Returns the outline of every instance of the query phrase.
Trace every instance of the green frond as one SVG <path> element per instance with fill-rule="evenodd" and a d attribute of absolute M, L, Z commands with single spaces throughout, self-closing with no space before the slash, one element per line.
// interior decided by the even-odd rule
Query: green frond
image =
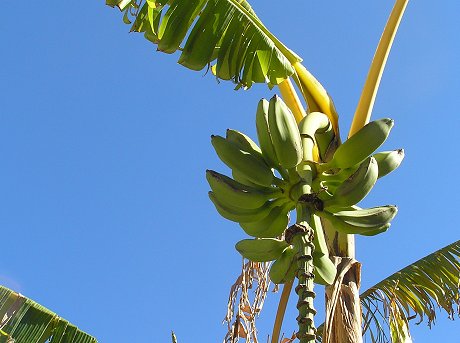
<path fill-rule="evenodd" d="M 449 245 L 421 259 L 386 278 L 373 286 L 361 294 L 363 334 L 367 336 L 372 343 L 403 342 L 412 342 L 408 329 L 409 321 L 418 318 L 417 324 L 426 321 L 429 327 L 435 322 L 437 310 L 441 309 L 445 311 L 450 319 L 460 314 L 460 240 Z M 318 342 L 321 342 L 323 325 L 318 328 Z"/>
<path fill-rule="evenodd" d="M 376 337 L 375 342 L 388 342 L 389 338 L 386 329 L 390 328 L 390 336 L 396 334 L 391 330 L 397 321 L 402 326 L 398 329 L 404 331 L 403 323 L 418 317 L 418 323 L 425 320 L 430 327 L 436 320 L 436 313 L 438 309 L 444 310 L 450 319 L 454 319 L 455 314 L 459 314 L 460 296 L 460 241 L 457 241 L 427 256 L 404 268 L 383 280 L 362 293 L 361 300 L 363 307 L 363 317 L 364 333 Z M 403 338 L 399 337 L 399 342 L 407 342 Z M 408 336 L 403 331 L 402 336 Z"/>
<path fill-rule="evenodd" d="M 179 63 L 192 70 L 201 70 L 215 61 L 212 71 L 220 79 L 231 80 L 240 87 L 248 88 L 254 83 L 268 83 L 272 85 L 278 84 L 295 72 L 291 64 L 302 61 L 299 57 L 280 42 L 262 23 L 246 0 L 145 0 L 106 0 L 107 6 L 117 6 L 125 12 L 123 20 L 127 23 L 132 23 L 131 31 L 142 32 L 147 39 L 157 45 L 158 50 L 167 53 L 181 52 Z"/>
<path fill-rule="evenodd" d="M 0 285 L 0 343 L 11 343 L 15 342 L 32 343 L 42 343 L 46 342 L 55 343 L 97 343 L 96 339 L 80 330 L 76 327 L 39 304 L 27 298 L 22 295 Z"/>

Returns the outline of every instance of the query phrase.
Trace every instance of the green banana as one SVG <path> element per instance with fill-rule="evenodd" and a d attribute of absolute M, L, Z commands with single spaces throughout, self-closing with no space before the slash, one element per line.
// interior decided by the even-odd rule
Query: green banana
<path fill-rule="evenodd" d="M 315 247 L 314 253 L 319 254 L 325 255 L 325 256 L 329 257 L 329 252 L 324 233 L 320 217 L 316 216 L 318 215 L 313 215 L 312 217 L 312 221 L 310 224 L 314 231 L 313 242 L 313 243 Z"/>
<path fill-rule="evenodd" d="M 266 262 L 275 260 L 280 257 L 282 253 L 289 245 L 283 240 L 276 239 L 272 238 L 263 238 L 261 239 L 245 239 L 238 242 L 235 246 L 236 250 L 245 258 L 251 261 L 256 262 Z"/>
<path fill-rule="evenodd" d="M 270 212 L 273 207 L 279 206 L 280 202 L 285 200 L 278 199 L 273 201 L 268 201 L 260 207 L 255 209 L 246 209 L 238 207 L 235 205 L 225 204 L 218 199 L 211 190 L 208 194 L 210 199 L 213 203 L 216 209 L 221 216 L 229 220 L 236 222 L 253 222 L 258 221 L 266 217 Z"/>
<path fill-rule="evenodd" d="M 271 136 L 269 129 L 268 123 L 268 119 L 269 103 L 266 99 L 261 99 L 258 104 L 256 115 L 256 127 L 258 139 L 262 153 L 262 154 L 267 162 L 271 167 L 278 168 L 279 166 L 279 162 L 274 149 Z"/>
<path fill-rule="evenodd" d="M 216 152 L 222 161 L 233 170 L 237 170 L 239 172 L 246 178 L 253 183 L 268 187 L 274 182 L 274 175 L 271 169 L 264 161 L 250 153 L 242 150 L 234 143 L 220 136 L 216 136 L 212 135 L 211 140 Z"/>
<path fill-rule="evenodd" d="M 398 210 L 396 206 L 392 205 L 383 206 L 365 209 L 359 209 L 344 211 L 335 212 L 334 216 L 347 223 L 352 225 L 364 227 L 372 227 L 381 226 L 390 222 L 396 215 Z"/>
<path fill-rule="evenodd" d="M 378 165 L 374 157 L 368 157 L 350 177 L 337 187 L 332 197 L 324 201 L 324 208 L 337 207 L 348 207 L 356 204 L 364 198 L 371 190 L 376 182 L 378 175 Z"/>
<path fill-rule="evenodd" d="M 380 152 L 372 156 L 377 160 L 379 172 L 378 179 L 390 173 L 399 167 L 403 159 L 405 154 L 403 149 L 397 149 L 399 150 Z"/>
<path fill-rule="evenodd" d="M 248 136 L 243 133 L 236 130 L 231 129 L 227 129 L 226 134 L 226 139 L 238 145 L 241 150 L 248 152 L 255 156 L 259 156 L 262 160 L 263 159 L 261 150 L 257 144 Z"/>
<path fill-rule="evenodd" d="M 315 137 L 316 143 L 318 147 L 320 157 L 322 161 L 327 161 L 332 158 L 333 152 L 338 144 L 338 140 L 334 132 L 332 125 L 330 125 L 326 131 L 322 132 L 316 132 Z"/>
<path fill-rule="evenodd" d="M 392 119 L 386 118 L 370 122 L 366 125 L 355 134 L 338 147 L 333 156 L 332 160 L 326 163 L 321 166 L 322 170 L 325 170 L 337 168 L 343 169 L 348 168 L 360 163 L 373 153 L 377 148 L 385 142 L 394 124 Z"/>
<path fill-rule="evenodd" d="M 312 255 L 315 268 L 314 273 L 315 277 L 314 282 L 318 284 L 325 285 L 330 285 L 334 281 L 336 274 L 336 268 L 334 264 L 329 258 L 329 252 L 324 233 L 320 217 L 316 215 L 312 215 L 312 220 L 310 224 L 314 230 L 313 243 L 315 247 L 314 251 Z"/>
<path fill-rule="evenodd" d="M 253 209 L 261 207 L 266 202 L 271 199 L 276 198 L 283 194 L 279 188 L 273 188 L 256 189 L 238 182 L 224 175 L 211 170 L 206 170 L 206 176 L 207 180 L 214 194 L 222 203 L 231 205 L 235 204 L 237 206 L 242 208 Z"/>
<path fill-rule="evenodd" d="M 322 254 L 314 252 L 313 255 L 313 261 L 315 269 L 314 270 L 314 276 L 315 274 L 314 282 L 321 285 L 331 285 L 334 281 L 336 276 L 337 270 L 335 265 L 330 259 L 327 255 Z"/>
<path fill-rule="evenodd" d="M 270 211 L 268 215 L 262 219 L 258 221 L 252 222 L 242 222 L 239 224 L 246 233 L 251 236 L 259 238 L 272 238 L 280 236 L 284 232 L 288 225 L 289 221 L 289 211 L 292 210 L 295 205 L 292 203 L 288 203 L 283 205 L 273 207 Z"/>
<path fill-rule="evenodd" d="M 232 176 L 234 180 L 240 183 L 251 187 L 252 188 L 260 190 L 272 189 L 274 187 L 270 186 L 271 187 L 262 186 L 258 184 L 256 184 L 247 179 L 242 173 L 236 170 L 232 170 Z"/>
<path fill-rule="evenodd" d="M 272 282 L 276 284 L 282 284 L 289 281 L 293 280 L 295 276 L 297 270 L 297 266 L 296 251 L 292 246 L 288 246 L 282 253 L 280 257 L 274 261 L 270 268 L 269 275 Z"/>
<path fill-rule="evenodd" d="M 342 220 L 340 217 L 326 211 L 316 212 L 317 215 L 329 221 L 336 231 L 347 234 L 358 234 L 366 236 L 372 236 L 387 231 L 391 224 L 387 222 L 383 224 L 377 224 L 373 226 L 365 225 L 355 225 L 346 221 Z"/>
<path fill-rule="evenodd" d="M 296 167 L 302 160 L 303 156 L 302 143 L 299 130 L 295 119 L 293 115 L 281 98 L 275 95 L 269 102 L 268 119 L 269 130 L 276 155 L 281 166 L 286 169 L 290 169 Z"/>

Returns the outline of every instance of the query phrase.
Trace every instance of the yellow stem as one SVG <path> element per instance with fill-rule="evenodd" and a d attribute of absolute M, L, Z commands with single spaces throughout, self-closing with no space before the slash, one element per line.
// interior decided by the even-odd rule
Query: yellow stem
<path fill-rule="evenodd" d="M 278 84 L 283 100 L 292 112 L 298 124 L 304 117 L 305 117 L 306 113 L 300 100 L 289 78 Z"/>
<path fill-rule="evenodd" d="M 283 289 L 279 303 L 273 328 L 272 333 L 271 343 L 279 343 L 280 333 L 287 305 L 291 291 L 294 280 L 284 283 Z"/>
<path fill-rule="evenodd" d="M 398 28 L 406 7 L 409 0 L 396 0 L 396 2 L 391 13 L 382 35 L 372 62 L 368 74 L 354 117 L 352 123 L 349 133 L 349 138 L 369 122 L 378 89 L 385 66 L 392 44 Z"/>
<path fill-rule="evenodd" d="M 349 133 L 349 138 L 370 121 L 371 114 L 380 82 L 388 56 L 398 28 L 406 7 L 409 0 L 396 0 L 396 1 L 382 35 L 373 60 L 371 64 L 365 84 L 355 113 Z M 348 257 L 355 257 L 355 239 L 354 235 L 345 235 L 339 233 L 339 250 L 343 250 Z"/>

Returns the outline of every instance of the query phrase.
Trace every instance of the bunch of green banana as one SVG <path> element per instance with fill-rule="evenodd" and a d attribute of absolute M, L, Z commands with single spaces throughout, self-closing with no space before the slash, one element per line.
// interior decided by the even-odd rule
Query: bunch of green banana
<path fill-rule="evenodd" d="M 385 142 L 393 126 L 393 120 L 387 118 L 374 121 L 366 125 L 354 135 L 337 148 L 329 162 L 317 165 L 317 173 L 315 178 L 312 183 L 313 190 L 319 193 L 326 190 L 320 197 L 324 202 L 324 207 L 331 211 L 341 208 L 355 205 L 367 195 L 378 179 L 397 169 L 404 157 L 404 150 L 386 151 L 373 154 L 378 147 Z"/>
<path fill-rule="evenodd" d="M 295 277 L 297 268 L 297 254 L 294 248 L 283 240 L 272 238 L 262 238 L 260 239 L 245 239 L 238 242 L 235 246 L 236 249 L 243 257 L 255 262 L 263 262 L 274 261 L 270 268 L 269 274 L 270 278 L 274 283 L 279 284 L 290 281 Z M 320 220 L 318 216 L 313 216 L 314 229 L 315 229 L 314 241 L 315 250 L 313 254 L 313 259 L 315 267 L 315 277 L 314 282 L 319 284 L 326 285 L 332 284 L 335 278 L 336 272 L 336 267 L 330 259 L 329 254 Z"/>
<path fill-rule="evenodd" d="M 290 198 L 290 188 L 301 179 L 295 172 L 295 168 L 302 160 L 302 144 L 298 127 L 293 115 L 284 103 L 279 97 L 275 96 L 269 101 L 263 99 L 259 102 L 256 115 L 256 121 L 257 131 L 260 147 L 248 136 L 236 130 L 228 129 L 225 137 L 211 135 L 211 140 L 215 150 L 219 157 L 232 171 L 232 178 L 208 169 L 206 176 L 211 189 L 209 196 L 219 213 L 225 218 L 239 223 L 245 232 L 251 236 L 259 238 L 277 237 L 283 234 L 289 222 L 289 212 L 295 208 L 295 201 Z M 273 169 L 278 170 L 277 175 Z M 280 175 L 283 179 L 276 177 Z"/>
<path fill-rule="evenodd" d="M 337 272 L 336 267 L 329 257 L 329 253 L 320 219 L 320 218 L 314 215 L 311 223 L 315 233 L 313 237 L 313 243 L 315 248 L 312 257 L 313 257 L 314 271 L 314 282 L 321 285 L 329 285 L 333 283 Z M 282 256 L 273 263 L 270 272 L 270 277 L 273 282 L 278 283 L 283 283 L 293 279 L 293 275 L 290 269 L 292 265 L 296 265 L 297 256 L 293 255 L 285 250 Z M 291 257 L 291 261 L 288 260 L 288 256 Z M 283 282 L 279 282 L 280 279 Z"/>
<path fill-rule="evenodd" d="M 386 231 L 390 227 L 390 223 L 397 213 L 397 207 L 392 205 L 363 209 L 356 206 L 373 188 L 378 179 L 397 169 L 404 157 L 403 149 L 374 153 L 374 151 L 387 139 L 394 122 L 390 119 L 381 119 L 368 124 L 348 140 L 337 148 L 329 162 L 316 165 L 317 172 L 311 184 L 313 196 L 302 196 L 302 200 L 309 201 L 314 214 L 328 221 L 336 231 L 346 234 L 358 234 L 368 236 L 376 235 Z M 323 271 L 325 276 L 324 281 L 328 281 L 328 271 L 334 269 L 323 266 L 329 264 L 329 259 L 316 257 L 315 264 L 320 278 Z M 301 132 L 308 132 L 308 137 L 312 137 L 311 125 L 305 128 L 301 127 Z M 315 233 L 322 233 L 315 229 Z"/>
<path fill-rule="evenodd" d="M 263 98 L 258 104 L 256 115 L 256 126 L 259 145 L 245 134 L 235 130 L 228 129 L 225 137 L 211 136 L 212 144 L 218 156 L 231 170 L 231 177 L 210 170 L 206 170 L 206 177 L 211 189 L 209 196 L 220 215 L 227 219 L 238 223 L 245 233 L 253 238 L 240 240 L 234 247 L 246 259 L 256 262 L 272 262 L 269 272 L 270 280 L 277 284 L 285 283 L 297 278 L 296 292 L 298 296 L 299 324 L 299 335 L 314 335 L 313 317 L 315 312 L 313 305 L 314 292 L 313 283 L 330 286 L 336 278 L 337 270 L 329 255 L 328 244 L 322 224 L 330 224 L 338 233 L 371 236 L 387 231 L 397 212 L 396 206 L 390 205 L 363 209 L 357 206 L 373 188 L 378 179 L 397 169 L 404 157 L 404 150 L 374 152 L 385 142 L 394 124 L 392 119 L 381 119 L 369 123 L 341 145 L 335 112 L 326 107 L 314 106 L 316 99 L 327 99 L 323 96 L 309 99 L 310 112 L 297 124 L 293 114 L 279 97 L 275 96 L 268 101 Z M 290 226 L 290 212 L 296 208 L 296 223 Z"/>
<path fill-rule="evenodd" d="M 294 117 L 281 98 L 275 96 L 268 101 L 263 98 L 257 105 L 256 120 L 258 144 L 245 134 L 228 128 L 225 137 L 211 136 L 212 143 L 218 156 L 231 170 L 232 178 L 211 170 L 206 171 L 206 177 L 211 188 L 209 195 L 217 210 L 224 218 L 238 223 L 245 233 L 255 238 L 242 240 L 236 244 L 236 249 L 247 259 L 258 262 L 273 261 L 270 270 L 270 279 L 276 283 L 284 283 L 296 277 L 301 257 L 299 251 L 281 238 L 290 222 L 290 212 L 300 204 L 307 207 L 311 213 L 309 225 L 314 231 L 312 256 L 314 268 L 314 282 L 323 285 L 333 284 L 336 274 L 336 267 L 329 257 L 328 247 L 320 219 L 326 219 L 339 232 L 347 234 L 375 235 L 388 229 L 398 210 L 392 205 L 363 209 L 356 206 L 371 190 L 378 179 L 390 173 L 399 166 L 404 156 L 403 149 L 375 153 L 376 149 L 384 143 L 390 132 L 394 122 L 390 119 L 382 119 L 371 122 L 342 144 L 326 115 L 319 112 L 311 112 L 297 125 Z M 322 160 L 327 158 L 329 162 L 313 161 L 315 148 Z"/>
<path fill-rule="evenodd" d="M 314 215 L 312 217 L 311 227 L 314 229 L 313 244 L 315 248 L 313 253 L 314 275 L 314 282 L 323 285 L 329 285 L 333 283 L 336 275 L 336 267 L 329 257 L 329 253 L 320 219 L 320 218 Z M 292 246 L 288 246 L 276 260 L 272 264 L 269 274 L 270 278 L 274 283 L 281 284 L 292 280 L 295 276 L 297 265 L 297 261 L 298 257 L 296 252 Z"/>
<path fill-rule="evenodd" d="M 376 183 L 378 176 L 378 165 L 374 157 L 368 157 L 358 168 L 355 172 L 340 184 L 335 190 L 332 196 L 324 201 L 324 208 L 345 207 L 351 206 L 356 204 L 364 198 L 370 191 Z"/>
<path fill-rule="evenodd" d="M 313 188 L 318 189 L 325 187 L 330 191 L 334 191 L 337 187 L 340 184 L 352 175 L 358 169 L 360 165 L 356 165 L 349 168 L 339 170 L 334 173 L 324 172 L 318 175 L 318 177 L 313 180 Z M 398 150 L 380 152 L 373 155 L 378 165 L 378 178 L 385 176 L 398 168 L 404 157 L 404 149 L 396 149 Z"/>

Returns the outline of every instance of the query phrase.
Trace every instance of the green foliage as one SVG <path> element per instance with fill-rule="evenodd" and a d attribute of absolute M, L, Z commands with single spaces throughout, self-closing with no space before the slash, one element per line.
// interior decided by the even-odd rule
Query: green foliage
<path fill-rule="evenodd" d="M 384 330 L 388 325 L 387 319 L 393 320 L 391 314 L 395 312 L 401 316 L 404 321 L 418 317 L 420 322 L 427 320 L 429 326 L 436 321 L 436 309 L 442 308 L 448 315 L 453 320 L 455 313 L 459 314 L 460 296 L 460 241 L 457 241 L 427 256 L 404 268 L 371 287 L 361 295 L 361 301 L 363 308 L 363 318 L 364 332 L 373 338 L 372 342 L 387 342 L 388 338 Z M 396 307 L 396 311 L 388 311 Z"/>
<path fill-rule="evenodd" d="M 445 311 L 450 319 L 454 319 L 455 314 L 459 315 L 460 297 L 460 241 L 457 241 L 413 263 L 379 282 L 361 294 L 363 325 L 363 335 L 367 336 L 371 343 L 410 342 L 407 327 L 408 322 L 418 317 L 418 323 L 426 320 L 429 326 L 435 323 L 437 310 L 441 309 Z M 317 341 L 321 343 L 323 324 L 318 328 Z"/>
<path fill-rule="evenodd" d="M 32 300 L 27 298 L 22 295 L 0 285 L 0 318 L 2 318 L 0 326 L 0 343 L 9 343 L 13 342 L 22 343 L 42 343 L 46 342 L 55 343 L 98 343 L 95 338 L 83 332 L 76 327 L 49 310 Z"/>
<path fill-rule="evenodd" d="M 107 0 L 107 4 L 112 7 L 116 5 L 125 11 L 124 22 L 131 23 L 128 17 L 133 17 L 132 31 L 144 33 L 145 38 L 157 45 L 159 50 L 168 53 L 173 53 L 180 49 L 179 63 L 193 70 L 202 70 L 212 62 L 216 61 L 213 71 L 219 79 L 231 80 L 240 87 L 250 88 L 253 83 L 268 83 L 272 85 L 276 85 L 294 73 L 292 64 L 302 60 L 297 55 L 287 48 L 264 26 L 247 1 L 243 0 L 195 0 L 147 1 L 141 5 L 142 2 L 131 1 L 129 7 L 120 7 L 124 2 L 120 0 Z"/>

